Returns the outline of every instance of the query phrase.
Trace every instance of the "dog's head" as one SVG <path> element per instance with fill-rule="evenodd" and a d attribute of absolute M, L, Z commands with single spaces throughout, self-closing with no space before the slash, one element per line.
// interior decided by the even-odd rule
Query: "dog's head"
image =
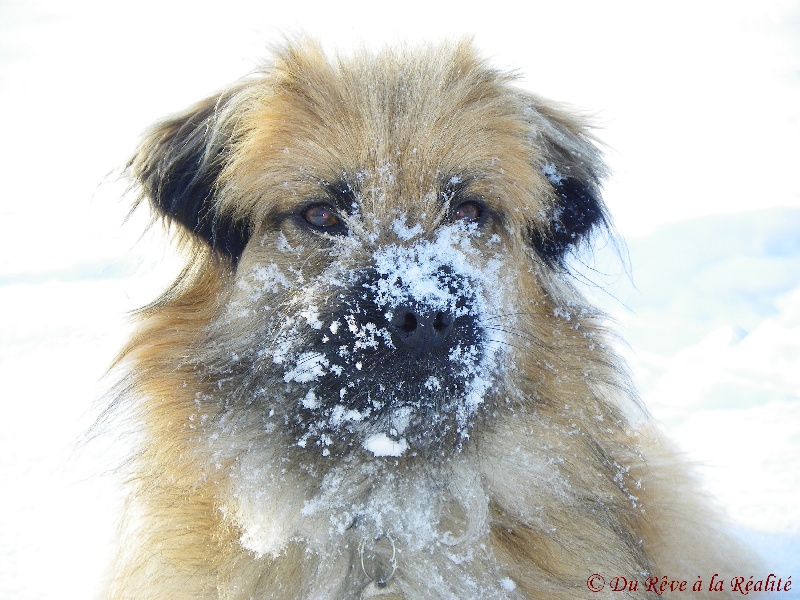
<path fill-rule="evenodd" d="M 244 414 L 263 431 L 279 432 L 290 446 L 326 456 L 365 451 L 366 455 L 423 456 L 461 449 L 480 417 L 505 400 L 506 378 L 533 377 L 515 372 L 522 354 L 537 355 L 553 332 L 544 331 L 558 306 L 551 298 L 565 270 L 567 256 L 607 220 L 598 189 L 605 169 L 584 124 L 544 101 L 514 88 L 511 77 L 487 68 L 467 44 L 405 56 L 401 51 L 334 62 L 310 43 L 279 51 L 273 64 L 263 72 L 157 126 L 146 138 L 130 165 L 132 174 L 156 211 L 206 263 L 199 267 L 219 270 L 218 307 L 189 361 L 204 387 L 196 400 L 221 419 Z"/>

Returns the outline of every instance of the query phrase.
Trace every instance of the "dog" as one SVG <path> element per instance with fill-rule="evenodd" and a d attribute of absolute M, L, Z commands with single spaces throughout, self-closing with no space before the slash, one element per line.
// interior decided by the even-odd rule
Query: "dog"
<path fill-rule="evenodd" d="M 600 193 L 607 166 L 586 119 L 516 86 L 514 76 L 491 68 L 469 42 L 330 57 L 313 41 L 299 39 L 280 46 L 264 69 L 151 128 L 127 166 L 138 196 L 173 233 L 187 258 L 185 270 L 161 297 L 138 313 L 139 327 L 117 361 L 124 374 L 111 409 L 139 440 L 128 464 L 130 490 L 107 596 L 119 599 L 551 598 L 646 597 L 696 586 L 714 599 L 725 595 L 708 579 L 725 580 L 724 592 L 733 596 L 730 577 L 751 574 L 749 553 L 728 536 L 686 464 L 649 420 L 614 349 L 605 316 L 585 300 L 576 288 L 570 257 L 613 228 Z"/>

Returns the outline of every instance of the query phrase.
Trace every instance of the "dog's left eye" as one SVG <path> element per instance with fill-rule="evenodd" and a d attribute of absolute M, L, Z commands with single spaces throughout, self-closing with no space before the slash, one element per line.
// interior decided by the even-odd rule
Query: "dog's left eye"
<path fill-rule="evenodd" d="M 478 222 L 483 214 L 483 206 L 475 201 L 464 201 L 457 205 L 453 210 L 451 214 L 451 221 Z"/>
<path fill-rule="evenodd" d="M 329 206 L 325 204 L 318 204 L 307 207 L 302 214 L 305 220 L 310 224 L 319 228 L 332 228 L 338 226 L 341 222 L 334 210 Z"/>

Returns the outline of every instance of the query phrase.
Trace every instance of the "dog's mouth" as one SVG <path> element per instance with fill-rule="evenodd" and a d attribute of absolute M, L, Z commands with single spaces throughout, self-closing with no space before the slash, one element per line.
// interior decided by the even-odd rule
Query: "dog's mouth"
<path fill-rule="evenodd" d="M 488 292 L 484 272 L 472 272 L 432 243 L 411 248 L 391 247 L 375 255 L 374 265 L 343 277 L 329 278 L 343 283 L 329 287 L 327 293 L 312 292 L 315 304 L 303 307 L 293 325 L 284 329 L 285 346 L 292 349 L 274 359 L 284 367 L 283 377 L 289 397 L 295 400 L 296 411 L 286 418 L 297 436 L 297 445 L 308 449 L 319 448 L 324 455 L 337 455 L 359 448 L 378 456 L 428 455 L 461 448 L 469 436 L 470 428 L 495 379 L 498 342 L 496 332 L 488 325 L 493 311 L 486 298 L 497 294 L 496 287 Z"/>

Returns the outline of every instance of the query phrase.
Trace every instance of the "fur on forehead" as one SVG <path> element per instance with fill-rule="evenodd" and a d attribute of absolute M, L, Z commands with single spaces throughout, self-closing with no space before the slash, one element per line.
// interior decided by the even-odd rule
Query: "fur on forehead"
<path fill-rule="evenodd" d="M 188 242 L 205 244 L 236 262 L 253 231 L 277 212 L 287 212 L 321 196 L 321 185 L 352 183 L 360 177 L 371 180 L 356 192 L 363 208 L 380 215 L 399 210 L 431 213 L 425 202 L 442 202 L 442 189 L 450 181 L 467 182 L 470 194 L 481 198 L 507 224 L 507 230 L 519 234 L 550 266 L 564 265 L 564 257 L 597 227 L 608 223 L 599 188 L 606 169 L 585 123 L 555 105 L 515 88 L 512 75 L 489 68 L 468 42 L 415 49 L 400 48 L 342 58 L 329 57 L 312 41 L 302 41 L 275 50 L 272 62 L 253 76 L 156 126 L 145 139 L 129 165 L 143 195 L 167 221 L 177 223 Z"/>

